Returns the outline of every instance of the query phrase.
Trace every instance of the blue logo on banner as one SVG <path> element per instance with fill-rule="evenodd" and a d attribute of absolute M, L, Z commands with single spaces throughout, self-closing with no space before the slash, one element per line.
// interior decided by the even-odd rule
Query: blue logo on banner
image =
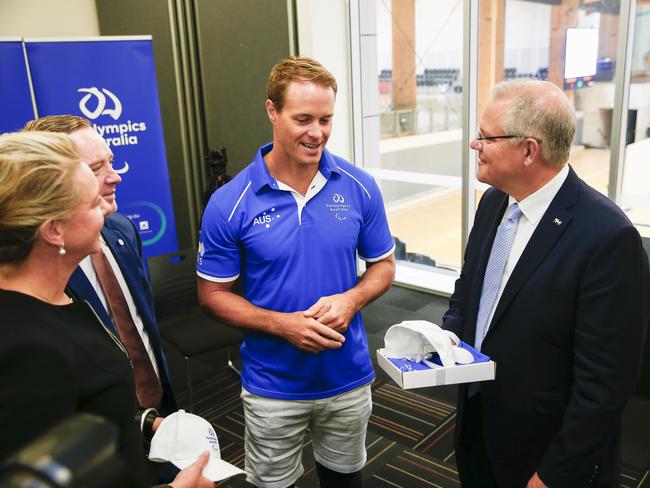
<path fill-rule="evenodd" d="M 167 219 L 162 209 L 157 205 L 151 202 L 142 201 L 129 204 L 125 208 L 134 208 L 139 210 L 139 212 L 129 213 L 124 212 L 134 223 L 139 230 L 142 240 L 143 246 L 148 246 L 154 244 L 160 240 L 166 231 L 167 225 Z M 154 229 L 158 229 L 157 232 L 154 233 Z"/>
<path fill-rule="evenodd" d="M 37 107 L 40 116 L 72 113 L 88 118 L 97 132 L 104 138 L 114 154 L 114 167 L 123 179 L 117 190 L 119 210 L 129 216 L 139 230 L 144 246 L 144 254 L 148 256 L 172 252 L 178 249 L 160 112 L 151 40 L 100 40 L 81 42 L 26 42 Z"/>
<path fill-rule="evenodd" d="M 0 118 L 0 133 L 11 132 L 21 129 L 26 122 L 34 118 L 34 114 L 22 44 L 20 41 L 1 41 L 0 46 L 0 104 L 2 116 Z"/>

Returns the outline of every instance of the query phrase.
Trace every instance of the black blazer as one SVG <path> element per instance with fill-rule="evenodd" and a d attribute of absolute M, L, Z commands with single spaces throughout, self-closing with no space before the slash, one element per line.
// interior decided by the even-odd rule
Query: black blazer
<path fill-rule="evenodd" d="M 551 487 L 612 486 L 616 483 L 621 411 L 633 392 L 638 376 L 645 332 L 648 324 L 650 298 L 648 261 L 638 232 L 615 204 L 580 180 L 570 167 L 568 177 L 544 214 L 512 273 L 497 306 L 481 349 L 497 362 L 496 380 L 481 383 L 484 433 L 491 464 L 500 487 L 522 487 L 536 470 Z M 508 203 L 508 195 L 492 187 L 481 199 L 465 253 L 464 264 L 442 324 L 473 345 L 483 277 L 496 231 Z M 459 388 L 457 440 L 461 433 L 466 386 Z"/>
<path fill-rule="evenodd" d="M 154 351 L 163 391 L 160 414 L 165 416 L 175 412 L 177 408 L 170 381 L 167 361 L 161 345 L 160 337 L 156 321 L 151 287 L 147 271 L 142 260 L 142 244 L 138 233 L 131 221 L 126 217 L 120 214 L 114 214 L 105 218 L 105 223 L 101 233 L 118 264 L 135 303 Z M 78 297 L 89 302 L 104 324 L 116 334 L 117 330 L 91 284 L 81 269 L 77 267 L 69 281 L 68 286 L 74 293 Z"/>
<path fill-rule="evenodd" d="M 102 416 L 113 422 L 119 428 L 118 451 L 132 483 L 127 486 L 149 486 L 153 479 L 144 456 L 142 439 L 135 418 L 137 406 L 130 362 L 123 348 L 98 321 L 87 303 L 79 302 L 61 306 L 49 304 L 18 292 L 0 290 L 0 308 L 2 315 L 0 330 L 0 425 L 2 432 L 0 439 L 0 459 L 4 458 L 73 413 L 84 412 Z"/>

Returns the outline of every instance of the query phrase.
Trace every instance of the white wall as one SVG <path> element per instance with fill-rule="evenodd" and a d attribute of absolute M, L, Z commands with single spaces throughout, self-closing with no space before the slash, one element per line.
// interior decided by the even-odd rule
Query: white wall
<path fill-rule="evenodd" d="M 515 0 L 506 0 L 506 6 L 504 64 L 504 68 L 516 68 L 518 73 L 536 73 L 539 68 L 548 67 L 551 29 L 551 5 Z"/>
<path fill-rule="evenodd" d="M 14 37 L 18 36 L 31 37 L 64 37 L 99 36 L 99 28 L 96 8 L 94 0 L 67 0 L 63 1 L 43 0 L 0 0 L 0 37 Z"/>
<path fill-rule="evenodd" d="M 338 87 L 338 93 L 336 101 L 333 131 L 327 147 L 332 152 L 349 160 L 353 160 L 352 137 L 352 125 L 350 53 L 348 2 L 344 0 L 297 0 L 297 30 L 299 49 L 299 54 L 315 58 L 327 68 L 336 78 Z"/>
<path fill-rule="evenodd" d="M 421 74 L 425 68 L 453 68 L 460 69 L 462 64 L 462 25 L 463 17 L 462 0 L 415 0 L 416 32 L 416 71 Z M 518 0 L 506 0 L 505 46 L 505 67 L 515 67 L 520 72 L 528 72 L 535 73 L 539 68 L 548 66 L 548 53 L 550 41 L 551 11 L 550 5 Z M 391 0 L 376 0 L 378 39 L 378 69 L 392 69 L 392 41 Z"/>
<path fill-rule="evenodd" d="M 453 68 L 460 69 L 462 62 L 462 31 L 463 13 L 462 0 L 415 0 L 416 72 L 422 74 L 425 68 Z M 378 37 L 378 69 L 392 69 L 392 25 L 391 14 L 392 4 L 391 0 L 376 0 L 377 27 Z"/>
<path fill-rule="evenodd" d="M 633 56 L 632 61 L 632 71 L 643 71 L 647 68 L 644 63 L 644 57 L 650 50 L 650 5 L 638 3 L 637 6 L 634 31 Z"/>

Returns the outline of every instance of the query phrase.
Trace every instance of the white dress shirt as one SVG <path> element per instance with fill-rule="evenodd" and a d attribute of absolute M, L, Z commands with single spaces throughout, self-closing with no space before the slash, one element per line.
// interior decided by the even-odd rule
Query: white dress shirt
<path fill-rule="evenodd" d="M 513 242 L 505 267 L 500 287 L 487 323 L 491 325 L 491 322 L 499 301 L 511 274 L 542 217 L 547 210 L 553 200 L 567 177 L 569 172 L 568 163 L 560 172 L 541 188 L 518 203 L 522 215 L 519 219 Z M 508 203 L 508 207 L 517 201 L 510 195 Z"/>
<path fill-rule="evenodd" d="M 124 295 L 133 321 L 142 339 L 145 348 L 150 358 L 152 364 L 157 376 L 160 377 L 155 355 L 147 333 L 127 284 L 119 267 L 110 249 L 100 234 L 100 245 L 116 277 Z M 109 316 L 107 301 L 93 265 L 90 256 L 86 256 L 79 264 L 82 270 L 93 287 Z"/>

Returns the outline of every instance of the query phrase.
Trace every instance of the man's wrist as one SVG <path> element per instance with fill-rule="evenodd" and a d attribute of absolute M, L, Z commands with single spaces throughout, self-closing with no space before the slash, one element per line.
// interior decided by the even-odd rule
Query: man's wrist
<path fill-rule="evenodd" d="M 360 290 L 358 285 L 342 293 L 350 302 L 353 309 L 355 314 L 360 310 L 367 304 L 364 295 L 364 293 Z"/>
<path fill-rule="evenodd" d="M 154 408 L 148 408 L 146 409 L 140 409 L 138 412 L 139 418 L 136 418 L 139 422 L 141 432 L 145 440 L 149 441 L 153 438 L 154 432 L 154 424 L 159 415 L 158 411 Z"/>
<path fill-rule="evenodd" d="M 262 322 L 266 324 L 265 331 L 266 332 L 274 336 L 283 337 L 287 327 L 287 320 L 290 313 L 285 313 L 272 311 L 264 309 L 265 318 Z"/>

